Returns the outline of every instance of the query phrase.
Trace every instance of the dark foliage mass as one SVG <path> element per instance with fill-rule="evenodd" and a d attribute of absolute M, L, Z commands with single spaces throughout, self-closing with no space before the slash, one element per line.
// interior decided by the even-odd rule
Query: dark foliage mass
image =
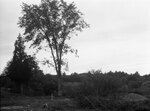
<path fill-rule="evenodd" d="M 82 82 L 81 80 L 80 85 L 76 93 L 75 97 L 81 107 L 88 108 L 99 108 L 103 109 L 116 110 L 135 111 L 135 109 L 139 110 L 140 108 L 143 109 L 149 110 L 150 109 L 149 105 L 150 101 L 148 100 L 147 102 L 123 101 L 122 98 L 124 95 L 129 94 L 138 94 L 143 95 L 145 96 L 150 94 L 150 88 L 148 88 L 149 85 L 146 85 L 147 87 L 144 87 L 144 84 L 148 84 L 150 80 L 150 75 L 140 76 L 139 73 L 129 74 L 122 72 L 113 72 L 103 73 L 100 71 L 91 71 L 85 74 L 82 74 L 78 75 L 82 78 Z M 137 97 L 133 97 L 134 99 Z M 142 106 L 144 107 L 139 107 Z"/>
<path fill-rule="evenodd" d="M 67 96 L 68 97 L 75 97 L 79 96 L 79 98 L 83 96 L 93 96 L 106 97 L 111 96 L 116 97 L 119 95 L 117 94 L 128 93 L 146 94 L 148 93 L 144 87 L 149 88 L 150 75 L 147 75 L 141 76 L 137 73 L 132 74 L 128 74 L 123 72 L 113 72 L 103 73 L 100 71 L 88 71 L 90 72 L 80 74 L 74 73 L 70 75 L 63 75 L 63 95 Z M 57 76 L 48 74 L 44 75 L 42 71 L 40 70 L 34 70 L 32 73 L 32 75 L 28 81 L 28 84 L 31 90 L 30 89 L 30 93 L 38 93 L 32 95 L 50 95 L 53 93 L 54 95 L 57 91 Z M 1 78 L 1 87 L 5 86 L 5 87 L 9 88 L 13 88 L 14 87 L 12 83 L 13 81 L 17 79 L 11 79 L 8 74 L 7 76 L 2 75 Z M 6 67 L 5 71 L 7 69 Z M 20 75 L 22 74 L 20 73 L 19 73 Z M 14 77 L 16 76 L 11 76 Z"/>
<path fill-rule="evenodd" d="M 150 75 L 140 76 L 137 72 L 133 74 L 126 74 L 128 73 L 118 71 L 114 72 L 102 73 L 102 72 L 98 70 L 99 71 L 90 71 L 86 73 L 82 73 L 80 74 L 74 73 L 70 75 L 67 75 L 63 76 L 64 83 L 64 87 L 67 86 L 69 86 L 66 88 L 72 88 L 73 92 L 75 92 L 78 94 L 88 96 L 88 95 L 92 96 L 95 95 L 105 97 L 105 96 L 114 95 L 114 96 L 118 94 L 119 93 L 128 93 L 130 92 L 143 93 L 138 90 L 140 87 L 141 89 L 142 84 L 147 81 L 150 81 Z M 75 88 L 78 86 L 78 89 Z"/>
<path fill-rule="evenodd" d="M 23 38 L 19 35 L 14 45 L 15 47 L 15 49 L 13 53 L 13 57 L 11 61 L 9 62 L 8 63 L 4 71 L 4 75 L 5 75 L 12 81 L 16 84 L 16 87 L 20 93 L 22 91 L 23 85 L 27 84 L 26 85 L 27 87 L 28 83 L 33 75 L 34 72 L 38 70 L 39 70 L 39 68 L 36 61 L 35 62 L 35 58 L 31 56 L 26 54 L 25 49 L 24 42 Z"/>
<path fill-rule="evenodd" d="M 122 98 L 123 96 L 131 93 L 134 94 L 142 95 L 148 97 L 149 97 L 150 91 L 150 75 L 148 75 L 140 76 L 137 72 L 133 74 L 129 74 L 122 72 L 113 72 L 103 73 L 100 71 L 88 71 L 90 72 L 80 74 L 74 73 L 70 75 L 63 75 L 63 96 L 68 97 L 74 98 L 76 100 L 80 107 L 85 108 L 95 109 L 100 108 L 101 110 L 122 111 L 142 111 L 140 110 L 149 111 L 150 109 L 150 103 L 149 99 L 142 101 L 133 101 L 123 100 Z M 28 84 L 29 84 L 30 92 L 28 92 L 28 95 L 33 96 L 39 96 L 43 95 L 50 96 L 52 93 L 55 97 L 57 90 L 57 76 L 48 74 L 44 75 L 42 71 L 38 70 L 32 75 Z M 1 76 L 1 87 L 5 87 L 11 89 L 13 89 L 13 85 L 10 79 L 6 76 Z"/>

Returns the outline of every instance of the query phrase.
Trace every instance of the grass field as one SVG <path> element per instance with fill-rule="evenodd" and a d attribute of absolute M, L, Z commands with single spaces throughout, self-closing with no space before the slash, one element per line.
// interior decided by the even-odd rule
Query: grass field
<path fill-rule="evenodd" d="M 79 107 L 79 106 L 75 101 L 75 100 L 67 98 L 54 98 L 52 101 L 51 98 L 49 96 L 33 97 L 29 97 L 18 95 L 20 96 L 13 96 L 8 98 L 4 97 L 6 98 L 1 98 L 1 111 L 113 111 L 109 109 L 101 110 L 103 109 L 87 109 Z M 125 104 L 125 108 L 126 107 L 130 106 L 130 104 Z M 137 110 L 128 110 L 131 111 L 139 111 Z M 149 110 L 145 110 L 143 111 L 147 111 Z M 117 109 L 116 111 L 118 111 Z M 122 111 L 121 109 L 120 111 Z"/>
<path fill-rule="evenodd" d="M 115 99 L 111 101 L 106 99 L 106 97 L 104 98 L 99 98 L 99 99 L 94 97 L 88 98 L 88 101 L 85 101 L 86 103 L 90 101 L 90 104 L 92 101 L 92 104 L 97 105 L 101 105 L 105 106 L 105 109 L 101 108 L 97 109 L 97 107 L 94 109 L 81 108 L 75 99 L 62 97 L 55 97 L 54 96 L 53 101 L 50 96 L 23 96 L 23 95 L 6 92 L 1 90 L 1 102 L 0 100 L 1 111 L 149 111 L 150 109 L 150 100 L 149 96 L 143 96 L 138 94 L 132 93 L 128 94 L 123 97 L 122 96 L 122 100 Z M 81 98 L 80 100 L 82 100 Z"/>
<path fill-rule="evenodd" d="M 33 97 L 19 96 L 15 96 L 13 97 L 5 98 L 1 98 L 1 111 L 98 111 L 95 109 L 88 110 L 86 109 L 81 109 L 73 99 L 63 98 L 54 98 L 56 99 L 52 100 L 51 99 L 49 96 L 45 97 Z"/>

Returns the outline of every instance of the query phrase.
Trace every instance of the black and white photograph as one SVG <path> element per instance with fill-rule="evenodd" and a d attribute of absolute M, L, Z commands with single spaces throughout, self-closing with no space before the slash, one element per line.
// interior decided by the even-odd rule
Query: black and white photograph
<path fill-rule="evenodd" d="M 0 0 L 0 110 L 3 111 L 150 111 L 150 0 Z"/>

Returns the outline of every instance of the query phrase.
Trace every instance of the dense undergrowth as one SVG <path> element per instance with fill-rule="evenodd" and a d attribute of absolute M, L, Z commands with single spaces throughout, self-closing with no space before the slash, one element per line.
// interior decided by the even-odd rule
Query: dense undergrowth
<path fill-rule="evenodd" d="M 137 72 L 134 74 L 129 74 L 122 72 L 113 72 L 103 73 L 100 71 L 90 71 L 90 72 L 79 74 L 75 73 L 70 75 L 65 75 L 65 74 L 62 76 L 63 80 L 63 97 L 68 98 L 73 98 L 78 104 L 78 106 L 84 109 L 95 109 L 115 111 L 149 111 L 150 109 L 150 75 L 140 76 Z M 35 96 L 37 97 L 35 98 L 47 96 L 51 96 L 52 93 L 55 98 L 55 93 L 57 93 L 57 80 L 56 76 L 50 75 L 46 75 L 39 73 L 38 73 L 32 77 L 28 85 L 28 90 L 22 95 L 18 93 L 15 92 L 15 87 L 12 81 L 11 81 L 6 77 L 1 76 L 1 89 L 3 89 L 1 94 L 1 99 L 5 100 L 1 105 L 5 106 L 10 105 L 14 105 L 16 104 L 15 100 L 11 101 L 3 98 L 11 98 L 14 96 L 21 97 L 22 99 L 23 95 L 24 95 L 32 97 Z M 125 101 L 124 97 L 131 93 L 134 95 L 133 100 L 127 99 Z M 147 99 L 138 99 L 135 94 L 139 95 Z M 135 99 L 137 101 L 134 101 L 134 97 Z M 129 98 L 131 98 L 130 95 Z"/>

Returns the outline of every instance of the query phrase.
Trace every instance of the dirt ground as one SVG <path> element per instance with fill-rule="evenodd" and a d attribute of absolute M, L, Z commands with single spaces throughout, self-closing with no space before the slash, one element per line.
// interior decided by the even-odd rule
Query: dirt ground
<path fill-rule="evenodd" d="M 52 100 L 51 99 L 50 97 L 24 97 L 26 96 L 22 97 L 21 96 L 19 97 L 3 98 L 1 98 L 1 111 L 97 111 L 96 109 L 92 110 L 88 109 L 83 109 L 79 108 L 77 104 L 73 99 L 63 98 L 56 98 Z"/>

